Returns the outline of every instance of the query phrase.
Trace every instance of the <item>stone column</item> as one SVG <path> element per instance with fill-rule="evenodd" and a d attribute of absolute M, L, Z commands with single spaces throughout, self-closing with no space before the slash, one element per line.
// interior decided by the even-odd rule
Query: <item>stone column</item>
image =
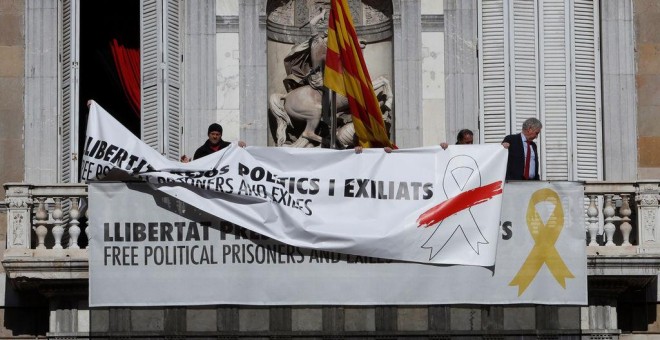
<path fill-rule="evenodd" d="M 637 120 L 635 69 L 635 49 L 633 15 L 632 4 L 630 0 L 601 1 L 602 82 L 603 100 L 602 112 L 603 116 L 604 166 L 605 180 L 633 180 L 637 178 L 637 161 L 638 153 L 629 151 L 637 149 Z"/>
<path fill-rule="evenodd" d="M 445 40 L 445 56 L 446 130 L 448 138 L 453 138 L 461 129 L 468 128 L 474 132 L 475 143 L 478 143 L 479 131 L 478 121 L 479 117 L 478 61 L 477 57 L 478 41 L 477 33 L 478 21 L 478 7 L 477 0 L 445 0 L 444 5 Z"/>
<path fill-rule="evenodd" d="M 60 162 L 58 155 L 58 134 L 56 120 L 60 118 L 58 104 L 59 96 L 58 91 L 62 86 L 58 83 L 59 57 L 58 19 L 60 7 L 63 2 L 56 0 L 31 0 L 25 2 L 25 71 L 25 92 L 23 100 L 25 104 L 25 125 L 24 136 L 40 138 L 23 138 L 24 142 L 25 168 L 25 181 L 35 184 L 49 184 L 58 182 L 56 165 Z M 13 114 L 18 114 L 23 111 L 16 110 Z M 3 103 L 3 108 L 8 105 Z"/>
<path fill-rule="evenodd" d="M 660 201 L 660 188 L 657 183 L 640 183 L 636 195 L 638 221 L 639 237 L 639 247 L 649 247 L 658 246 L 658 230 L 657 226 L 658 222 L 658 215 L 660 208 L 659 199 Z"/>
<path fill-rule="evenodd" d="M 422 49 L 421 4 L 420 0 L 394 0 L 393 26 L 394 36 L 393 42 L 394 46 L 394 83 L 395 103 L 394 107 L 395 117 L 395 128 L 394 139 L 399 147 L 417 147 L 422 146 L 423 137 L 421 125 L 422 119 Z"/>
<path fill-rule="evenodd" d="M 31 185 L 23 183 L 8 183 L 4 185 L 6 192 L 6 196 L 5 200 L 8 208 L 7 213 L 7 248 L 22 248 L 29 249 L 31 246 L 31 216 L 30 211 L 32 204 L 29 192 Z"/>
<path fill-rule="evenodd" d="M 617 304 L 615 299 L 612 299 L 603 303 L 593 304 L 588 306 L 589 316 L 589 330 L 608 330 L 610 331 L 618 329 L 617 322 Z"/>
<path fill-rule="evenodd" d="M 239 107 L 240 113 L 240 138 L 253 146 L 267 146 L 267 82 L 267 69 L 266 12 L 266 1 L 256 0 L 240 0 L 239 8 L 240 72 L 239 70 L 240 97 Z"/>
<path fill-rule="evenodd" d="M 43 287 L 39 290 L 48 298 L 50 311 L 49 322 L 49 330 L 48 335 L 55 337 L 84 337 L 89 335 L 90 331 L 90 316 L 87 298 L 87 288 L 83 285 L 71 284 L 67 288 L 57 287 Z"/>
<path fill-rule="evenodd" d="M 182 29 L 183 41 L 185 45 L 183 51 L 184 84 L 183 109 L 183 140 L 182 153 L 190 155 L 200 143 L 206 139 L 208 125 L 216 120 L 217 99 L 216 88 L 216 33 L 215 0 L 189 0 L 184 2 L 185 9 Z"/>

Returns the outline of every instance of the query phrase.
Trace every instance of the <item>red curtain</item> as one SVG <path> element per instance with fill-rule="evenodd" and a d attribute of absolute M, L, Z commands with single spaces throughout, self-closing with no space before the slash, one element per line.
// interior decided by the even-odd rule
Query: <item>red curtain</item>
<path fill-rule="evenodd" d="M 115 67 L 121 83 L 123 91 L 130 106 L 136 116 L 140 117 L 141 108 L 140 104 L 140 54 L 139 49 L 129 48 L 119 43 L 117 39 L 113 39 L 110 45 Z"/>

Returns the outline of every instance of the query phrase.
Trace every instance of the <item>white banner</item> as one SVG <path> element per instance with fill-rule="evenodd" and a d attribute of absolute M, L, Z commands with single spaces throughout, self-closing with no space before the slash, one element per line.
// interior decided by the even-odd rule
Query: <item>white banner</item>
<path fill-rule="evenodd" d="M 91 242 L 90 247 L 90 307 L 113 306 L 193 305 L 222 304 L 273 305 L 410 305 L 447 304 L 556 304 L 587 305 L 586 257 L 583 212 L 583 187 L 578 183 L 553 183 L 543 182 L 507 183 L 504 190 L 501 233 L 497 248 L 496 266 L 492 268 L 473 266 L 450 266 L 400 262 L 370 257 L 299 248 L 277 242 L 220 219 L 159 191 L 144 183 L 110 183 L 94 182 L 89 185 Z"/>
<path fill-rule="evenodd" d="M 492 266 L 495 262 L 507 152 L 500 145 L 452 146 L 445 151 L 438 147 L 397 150 L 388 155 L 381 149 L 368 149 L 362 154 L 356 154 L 351 150 L 341 150 L 251 147 L 243 149 L 234 145 L 189 163 L 170 161 L 138 139 L 94 102 L 90 109 L 81 174 L 84 181 L 100 179 L 115 170 L 146 181 L 160 192 L 222 219 L 243 226 L 268 237 L 293 246 L 363 256 L 423 263 Z M 128 235 L 136 232 L 136 225 L 121 226 Z M 127 222 L 143 220 L 139 215 L 129 218 Z M 165 237 L 159 226 L 154 232 L 159 237 Z M 134 205 L 143 214 L 149 213 L 143 207 Z M 91 199 L 90 206 L 98 204 Z"/>

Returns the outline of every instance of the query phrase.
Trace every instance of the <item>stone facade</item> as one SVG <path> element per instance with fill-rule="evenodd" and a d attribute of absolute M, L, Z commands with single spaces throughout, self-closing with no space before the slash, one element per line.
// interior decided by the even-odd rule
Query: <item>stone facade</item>
<path fill-rule="evenodd" d="M 0 163 L 0 182 L 4 183 L 23 180 L 24 163 L 23 152 L 23 135 L 24 113 L 23 103 L 24 83 L 24 63 L 25 57 L 24 40 L 25 0 L 0 0 L 0 54 L 0 108 L 0 117 L 2 117 L 2 124 L 0 124 L 0 159 L 7 160 Z M 0 190 L 0 195 L 4 195 L 4 191 Z"/>
<path fill-rule="evenodd" d="M 5 279 L 0 284 L 4 297 L 0 311 L 0 338 L 49 336 L 53 338 L 100 337 L 122 337 L 291 338 L 452 338 L 575 338 L 590 337 L 604 339 L 617 337 L 616 328 L 644 332 L 657 332 L 660 328 L 653 315 L 658 314 L 656 269 L 646 269 L 643 280 L 631 281 L 624 278 L 632 275 L 627 260 L 638 256 L 623 256 L 611 266 L 620 270 L 611 280 L 590 280 L 590 306 L 302 306 L 204 306 L 194 307 L 89 309 L 86 304 L 86 280 L 77 280 L 63 284 L 59 279 L 38 290 L 25 286 L 19 292 Z M 444 0 L 444 15 L 433 12 L 424 18 L 424 0 L 393 0 L 394 59 L 393 64 L 400 121 L 396 126 L 396 135 L 402 147 L 418 146 L 441 141 L 440 137 L 427 135 L 425 119 L 435 123 L 443 139 L 451 139 L 461 127 L 478 127 L 478 95 L 475 28 L 477 24 L 476 0 Z M 27 165 L 25 151 L 41 140 L 25 135 L 25 125 L 54 123 L 38 118 L 26 123 L 26 110 L 46 112 L 50 104 L 34 93 L 27 99 L 26 81 L 34 86 L 45 85 L 49 77 L 30 67 L 26 75 L 26 60 L 55 55 L 26 55 L 26 37 L 40 35 L 39 31 L 26 32 L 26 20 L 38 20 L 40 13 L 50 13 L 57 1 L 27 0 L 0 0 L 0 126 L 0 159 L 9 160 L 0 162 L 0 182 L 53 182 L 46 176 L 42 176 L 36 160 Z M 196 125 L 202 132 L 213 113 L 226 118 L 234 137 L 243 139 L 252 145 L 266 145 L 266 96 L 253 97 L 254 93 L 266 93 L 267 75 L 265 0 L 238 0 L 226 7 L 235 10 L 217 28 L 232 37 L 231 46 L 223 46 L 199 61 L 207 67 L 214 62 L 236 62 L 220 81 L 232 94 L 221 93 L 199 105 Z M 660 15 L 660 3 L 654 0 L 616 1 L 603 6 L 603 27 L 614 30 L 631 23 L 625 13 L 630 13 L 634 26 L 635 90 L 623 82 L 631 74 L 629 62 L 615 62 L 614 58 L 633 53 L 616 35 L 603 35 L 603 57 L 613 61 L 603 82 L 611 81 L 610 95 L 621 91 L 636 106 L 637 152 L 624 148 L 624 153 L 638 160 L 638 179 L 660 178 L 660 159 L 656 150 L 660 142 L 660 124 L 657 117 L 660 82 L 660 42 L 657 34 Z M 0 250 L 4 252 L 7 230 L 7 202 L 0 206 Z M 212 88 L 215 83 L 202 66 L 186 80 L 194 80 L 206 74 L 205 84 Z M 610 128 L 616 128 L 621 114 L 628 106 L 621 104 L 611 114 Z M 444 77 L 447 85 L 430 82 L 434 92 L 426 93 L 425 77 Z M 438 62 L 432 54 L 443 53 L 444 73 L 435 74 Z M 591 256 L 591 277 L 597 277 L 598 256 Z M 187 12 L 207 13 L 209 8 L 197 7 L 188 2 Z M 440 117 L 434 116 L 433 105 L 444 105 Z M 429 46 L 441 33 L 443 46 Z M 620 170 L 613 166 L 611 172 L 636 172 L 634 167 Z M 199 98 L 188 96 L 189 107 L 195 106 Z M 635 338 L 654 338 L 649 334 L 637 334 Z M 194 144 L 197 134 L 192 133 L 188 144 Z M 45 32 L 52 32 L 51 26 L 40 27 Z M 607 52 L 625 51 L 617 56 Z M 635 138 L 628 134 L 619 140 Z M 444 26 L 438 29 L 441 18 Z"/>
<path fill-rule="evenodd" d="M 264 338 L 275 336 L 287 338 L 325 338 L 331 335 L 340 338 L 407 337 L 411 338 L 478 337 L 502 337 L 515 335 L 517 339 L 558 336 L 578 338 L 585 333 L 580 330 L 580 308 L 563 306 L 371 306 L 281 306 L 274 307 L 222 306 L 202 306 L 196 307 L 154 309 L 136 308 L 92 309 L 90 313 L 91 321 L 91 335 L 103 337 L 110 336 L 150 336 L 176 333 L 181 336 L 208 336 Z"/>
<path fill-rule="evenodd" d="M 639 179 L 648 179 L 660 177 L 660 155 L 657 151 L 657 147 L 660 143 L 660 123 L 657 118 L 660 111 L 660 37 L 657 33 L 660 28 L 660 3 L 652 0 L 632 0 L 635 32 L 635 59 L 637 67 L 635 77 L 637 89 L 638 131 L 638 151 Z"/>
<path fill-rule="evenodd" d="M 0 183 L 24 181 L 23 127 L 24 123 L 24 108 L 23 97 L 25 85 L 24 76 L 25 62 L 25 34 L 24 30 L 25 14 L 25 0 L 0 0 L 0 103 L 0 118 L 2 122 L 0 126 L 0 159 L 5 160 L 0 163 Z M 32 297 L 27 294 L 17 295 L 5 280 L 0 280 L 0 291 L 4 298 L 0 300 L 0 320 L 4 320 L 0 329 L 0 337 L 9 337 L 21 334 L 45 334 L 48 329 L 48 309 L 43 307 L 48 305 L 43 297 Z M 0 251 L 4 252 L 6 246 L 7 224 L 6 209 L 0 203 Z M 4 188 L 0 188 L 0 196 L 5 197 Z M 4 268 L 0 268 L 0 273 L 4 274 Z"/>

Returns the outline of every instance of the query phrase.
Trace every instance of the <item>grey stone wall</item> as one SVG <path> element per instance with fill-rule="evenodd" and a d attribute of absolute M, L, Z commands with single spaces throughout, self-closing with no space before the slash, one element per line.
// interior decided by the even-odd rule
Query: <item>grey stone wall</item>
<path fill-rule="evenodd" d="M 635 70 L 634 56 L 635 52 L 634 44 L 632 4 L 630 0 L 620 1 L 601 1 L 601 21 L 602 95 L 604 171 L 604 179 L 609 181 L 622 180 L 637 180 L 637 154 L 629 150 L 637 150 L 637 121 Z"/>
<path fill-rule="evenodd" d="M 19 182 L 24 181 L 24 170 L 25 164 L 23 148 L 24 121 L 25 65 L 25 14 L 26 2 L 22 0 L 0 0 L 0 104 L 0 160 L 0 184 L 11 182 Z M 0 283 L 0 292 L 2 296 L 0 303 L 0 338 L 9 338 L 18 335 L 45 335 L 48 329 L 48 309 L 44 302 L 16 295 L 4 277 L 4 268 L 0 267 L 0 273 L 3 277 Z M 0 204 L 0 252 L 4 252 L 6 243 L 7 217 L 3 205 Z M 5 190 L 0 185 L 0 197 L 5 198 Z M 20 307 L 15 307 L 19 304 L 24 304 Z"/>
<path fill-rule="evenodd" d="M 13 0 L 0 0 L 0 51 L 0 104 L 0 117 L 2 121 L 0 125 L 0 159 L 9 161 L 0 161 L 0 183 L 15 182 L 23 181 L 24 158 L 23 154 L 24 96 L 24 65 L 25 55 L 24 40 L 25 2 Z M 0 196 L 5 197 L 4 188 L 0 187 Z"/>
<path fill-rule="evenodd" d="M 637 94 L 637 140 L 639 179 L 649 179 L 660 178 L 660 154 L 657 150 L 660 143 L 660 120 L 658 120 L 658 112 L 660 108 L 660 37 L 657 33 L 660 28 L 660 2 L 652 0 L 634 0 L 632 4 L 634 29 L 635 33 L 635 51 L 636 71 L 635 75 Z"/>
<path fill-rule="evenodd" d="M 479 114 L 478 63 L 477 55 L 478 39 L 477 35 L 478 17 L 478 5 L 477 0 L 444 0 L 445 42 L 445 60 L 446 124 L 447 136 L 451 140 L 461 129 L 468 128 L 474 132 L 475 143 L 481 143 L 478 139 L 480 134 L 478 120 Z"/>
<path fill-rule="evenodd" d="M 408 338 L 469 337 L 496 336 L 503 339 L 508 336 L 514 336 L 518 339 L 527 337 L 536 339 L 538 335 L 580 337 L 580 307 L 562 306 L 495 306 L 455 305 L 451 306 L 282 306 L 272 307 L 250 306 L 224 306 L 178 307 L 157 309 L 147 308 L 128 308 L 92 309 L 90 313 L 92 336 L 109 337 L 144 336 L 229 337 L 270 338 L 274 336 L 281 338 L 359 338 L 404 337 Z"/>

